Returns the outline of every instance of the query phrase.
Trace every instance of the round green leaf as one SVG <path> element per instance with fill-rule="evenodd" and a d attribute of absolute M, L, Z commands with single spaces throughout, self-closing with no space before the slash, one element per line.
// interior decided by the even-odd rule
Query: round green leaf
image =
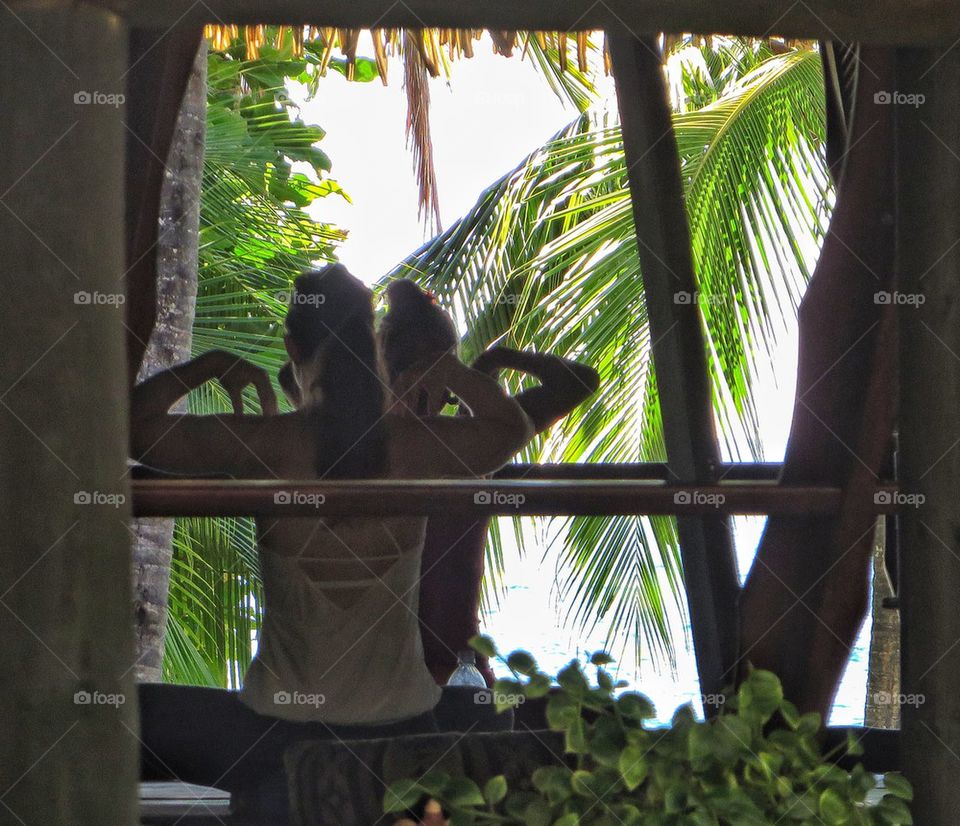
<path fill-rule="evenodd" d="M 908 780 L 902 775 L 898 773 L 888 773 L 884 775 L 884 785 L 888 793 L 904 800 L 909 801 L 913 800 L 913 791 L 912 786 Z"/>
<path fill-rule="evenodd" d="M 532 655 L 522 650 L 518 650 L 511 653 L 507 659 L 507 664 L 510 669 L 519 674 L 528 675 L 535 673 L 537 665 Z"/>
<path fill-rule="evenodd" d="M 468 778 L 464 777 L 452 777 L 446 786 L 442 796 L 443 801 L 455 807 L 474 806 L 484 805 L 484 797 L 476 783 Z"/>
<path fill-rule="evenodd" d="M 852 814 L 852 808 L 835 789 L 830 788 L 823 791 L 819 799 L 819 811 L 824 822 L 830 826 L 846 823 Z"/>
<path fill-rule="evenodd" d="M 505 776 L 501 774 L 490 778 L 485 784 L 483 792 L 483 797 L 487 804 L 494 805 L 502 801 L 507 794 L 508 786 Z"/>
<path fill-rule="evenodd" d="M 617 764 L 624 783 L 629 791 L 633 791 L 646 779 L 649 769 L 646 750 L 633 745 L 628 745 L 621 753 Z"/>
<path fill-rule="evenodd" d="M 424 791 L 418 782 L 410 779 L 403 779 L 391 783 L 384 794 L 384 813 L 390 813 L 403 811 L 413 808 L 424 795 Z"/>
<path fill-rule="evenodd" d="M 476 652 L 490 659 L 497 657 L 497 650 L 494 642 L 489 636 L 483 635 L 478 635 L 473 637 L 469 640 L 469 644 Z"/>
<path fill-rule="evenodd" d="M 644 695 L 634 692 L 625 692 L 618 697 L 617 702 L 617 706 L 620 714 L 627 718 L 640 721 L 653 718 L 656 716 L 655 708 L 649 699 Z"/>

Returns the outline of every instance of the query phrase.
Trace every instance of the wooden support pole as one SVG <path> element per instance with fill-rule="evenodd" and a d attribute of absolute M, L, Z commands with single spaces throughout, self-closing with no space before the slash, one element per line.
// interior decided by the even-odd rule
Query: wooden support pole
<path fill-rule="evenodd" d="M 5 109 L 0 124 L 0 278 L 2 282 L 0 384 L 0 601 L 0 823 L 76 826 L 135 823 L 138 753 L 130 597 L 129 506 L 124 483 L 128 420 L 122 321 L 124 128 L 122 99 L 127 58 L 126 25 L 114 14 L 85 5 L 60 3 L 0 8 L 0 81 Z"/>
<path fill-rule="evenodd" d="M 677 301 L 678 294 L 697 294 L 677 150 L 658 46 L 654 37 L 637 37 L 620 27 L 608 33 L 622 126 L 624 146 L 659 393 L 668 463 L 677 484 L 710 484 L 715 481 L 719 460 L 704 339 L 697 302 Z M 729 521 L 723 516 L 679 515 L 678 530 L 693 640 L 702 692 L 719 693 L 733 679 L 737 653 L 737 604 L 739 585 Z"/>
<path fill-rule="evenodd" d="M 571 0 L 486 0 L 477 3 L 460 0 L 356 0 L 346 3 L 336 0 L 209 0 L 97 0 L 101 4 L 127 16 L 138 25 L 168 26 L 176 22 L 278 23 L 285 24 L 303 23 L 350 28 L 395 27 L 486 28 L 516 30 L 598 30 L 625 26 L 637 32 L 673 32 L 728 33 L 764 37 L 774 34 L 800 38 L 899 45 L 950 45 L 960 37 L 960 19 L 953 0 L 872 0 L 868 3 L 852 3 L 848 0 L 716 0 L 707 3 L 702 0 Z"/>
<path fill-rule="evenodd" d="M 960 498 L 960 233 L 960 108 L 956 105 L 960 83 L 960 50 L 906 50 L 898 53 L 897 94 L 925 96 L 897 105 L 897 263 L 900 295 L 906 298 L 899 306 L 901 378 L 899 429 L 901 491 L 924 499 L 920 507 L 904 509 L 900 515 L 903 560 L 899 577 L 902 627 L 902 693 L 919 701 L 902 707 L 903 771 L 914 786 L 913 819 L 918 824 L 955 824 L 960 807 L 960 691 L 957 684 L 960 662 Z"/>

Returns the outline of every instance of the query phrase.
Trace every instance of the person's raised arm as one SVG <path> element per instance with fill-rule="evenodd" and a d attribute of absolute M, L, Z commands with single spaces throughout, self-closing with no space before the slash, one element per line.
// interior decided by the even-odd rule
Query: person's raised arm
<path fill-rule="evenodd" d="M 533 425 L 517 402 L 506 395 L 495 379 L 466 366 L 451 354 L 446 354 L 416 378 L 418 368 L 413 368 L 414 379 L 402 377 L 398 382 L 398 398 L 391 410 L 403 426 L 402 448 L 403 452 L 402 463 L 405 471 L 416 476 L 478 476 L 490 473 L 508 462 L 533 437 Z M 413 415 L 410 403 L 425 383 L 446 388 L 464 403 L 474 415 L 468 417 L 433 416 L 420 419 Z"/>
<path fill-rule="evenodd" d="M 156 374 L 135 387 L 131 395 L 131 457 L 149 466 L 173 473 L 276 476 L 267 457 L 272 454 L 269 422 L 279 422 L 276 398 L 265 371 L 241 358 L 223 351 L 210 351 L 190 361 Z M 186 394 L 212 379 L 219 380 L 230 396 L 234 415 L 200 416 L 168 413 L 169 409 Z M 242 415 L 242 394 L 245 387 L 252 384 L 257 390 L 263 411 L 268 418 Z"/>
<path fill-rule="evenodd" d="M 256 388 L 264 415 L 276 415 L 278 411 L 276 397 L 265 371 L 242 358 L 221 350 L 212 350 L 184 363 L 162 371 L 141 382 L 133 389 L 131 397 L 131 418 L 134 423 L 168 413 L 171 407 L 187 394 L 210 380 L 217 379 L 229 393 L 235 415 L 243 414 L 242 393 L 246 386 L 251 384 Z"/>
<path fill-rule="evenodd" d="M 519 351 L 499 346 L 495 346 L 481 354 L 472 365 L 474 369 L 495 377 L 500 370 L 507 369 L 528 373 L 540 380 L 540 385 L 523 391 L 515 397 L 517 401 L 531 420 L 537 434 L 546 430 L 596 392 L 599 385 L 599 375 L 592 367 L 549 354 Z"/>

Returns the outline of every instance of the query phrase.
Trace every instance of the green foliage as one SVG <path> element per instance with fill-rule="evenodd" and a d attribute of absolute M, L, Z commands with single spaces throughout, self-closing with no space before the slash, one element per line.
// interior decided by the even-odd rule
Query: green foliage
<path fill-rule="evenodd" d="M 417 279 L 457 313 L 467 331 L 461 347 L 466 359 L 494 344 L 545 351 L 590 363 L 601 374 L 600 392 L 523 452 L 522 462 L 636 462 L 665 460 L 661 415 L 620 128 L 608 119 L 584 115 L 489 188 L 465 216 L 402 263 L 392 275 Z M 821 152 L 824 135 L 824 104 L 819 55 L 807 50 L 772 56 L 765 47 L 715 38 L 715 48 L 687 46 L 677 54 L 683 79 L 674 117 L 698 289 L 695 300 L 704 324 L 716 414 L 725 453 L 735 459 L 762 459 L 755 379 L 796 309 L 825 231 L 833 192 Z M 560 582 L 560 597 L 571 619 L 587 632 L 604 620 L 610 641 L 624 638 L 669 663 L 681 633 L 672 618 L 684 615 L 681 564 L 673 518 L 579 517 L 565 520 L 558 535 L 559 559 L 567 574 Z M 495 588 L 502 580 L 502 553 L 495 534 L 486 561 Z M 507 375 L 513 391 L 521 380 Z"/>
<path fill-rule="evenodd" d="M 906 803 L 913 797 L 909 781 L 897 774 L 886 775 L 884 795 L 874 803 L 865 799 L 876 787 L 875 778 L 859 765 L 849 772 L 839 768 L 821 750 L 816 737 L 821 727 L 818 715 L 800 715 L 784 698 L 779 680 L 770 672 L 755 669 L 727 700 L 721 713 L 708 721 L 697 721 L 688 705 L 679 709 L 668 728 L 647 728 L 645 723 L 654 713 L 648 699 L 632 692 L 617 694 L 618 687 L 604 668 L 611 660 L 605 653 L 593 656 L 597 681 L 591 684 L 576 660 L 560 672 L 546 703 L 550 728 L 565 735 L 566 754 L 553 765 L 541 766 L 511 787 L 502 775 L 489 779 L 482 790 L 471 780 L 434 771 L 419 780 L 404 779 L 390 785 L 383 801 L 386 813 L 407 811 L 428 797 L 438 801 L 456 825 L 492 823 L 597 826 L 761 826 L 798 823 L 863 826 L 884 824 L 906 826 L 913 822 Z M 505 661 L 522 665 L 508 689 L 517 697 L 529 697 L 527 690 L 547 678 L 525 652 L 515 652 Z M 484 653 L 495 649 L 486 637 L 475 646 Z"/>
<path fill-rule="evenodd" d="M 301 122 L 285 88 L 288 81 L 308 82 L 314 73 L 311 53 L 295 60 L 289 41 L 282 50 L 265 45 L 258 60 L 244 60 L 242 43 L 224 52 L 211 52 L 208 59 L 207 131 L 201 197 L 198 299 L 193 329 L 194 354 L 218 347 L 242 355 L 275 375 L 285 358 L 280 332 L 286 295 L 296 274 L 334 258 L 336 245 L 346 233 L 311 218 L 305 210 L 317 200 L 332 195 L 347 197 L 328 173 L 332 164 L 317 146 L 325 134 L 321 127 Z M 163 674 L 167 681 L 225 687 L 238 685 L 251 657 L 251 644 L 261 622 L 263 601 L 253 520 L 248 518 L 177 519 L 171 568 L 169 624 Z M 230 411 L 230 402 L 218 383 L 208 383 L 188 397 L 190 411 L 196 415 Z M 250 395 L 250 412 L 258 410 Z"/>
<path fill-rule="evenodd" d="M 201 202 L 199 289 L 193 348 L 197 353 L 216 347 L 230 349 L 274 368 L 282 358 L 278 322 L 285 310 L 284 297 L 294 276 L 305 269 L 334 258 L 335 246 L 346 233 L 312 219 L 305 210 L 317 200 L 332 195 L 347 197 L 328 175 L 330 160 L 316 145 L 325 136 L 322 127 L 302 123 L 287 95 L 286 82 L 310 78 L 307 59 L 294 59 L 291 52 L 264 47 L 258 60 L 241 60 L 224 53 L 210 53 L 208 64 L 207 136 Z"/>

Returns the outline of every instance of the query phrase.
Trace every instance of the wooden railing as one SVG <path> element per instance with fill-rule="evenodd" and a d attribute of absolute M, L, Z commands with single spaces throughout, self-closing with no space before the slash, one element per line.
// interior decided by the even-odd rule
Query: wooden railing
<path fill-rule="evenodd" d="M 323 516 L 467 513 L 474 515 L 589 515 L 608 516 L 628 514 L 827 514 L 839 512 L 844 493 L 839 487 L 785 486 L 769 481 L 731 481 L 709 486 L 674 485 L 650 478 L 615 479 L 603 478 L 563 478 L 467 480 L 381 480 L 338 482 L 295 480 L 134 479 L 133 486 L 133 509 L 135 516 L 212 516 L 245 515 Z M 878 514 L 896 511 L 896 486 L 884 485 L 863 493 L 871 498 Z"/>

